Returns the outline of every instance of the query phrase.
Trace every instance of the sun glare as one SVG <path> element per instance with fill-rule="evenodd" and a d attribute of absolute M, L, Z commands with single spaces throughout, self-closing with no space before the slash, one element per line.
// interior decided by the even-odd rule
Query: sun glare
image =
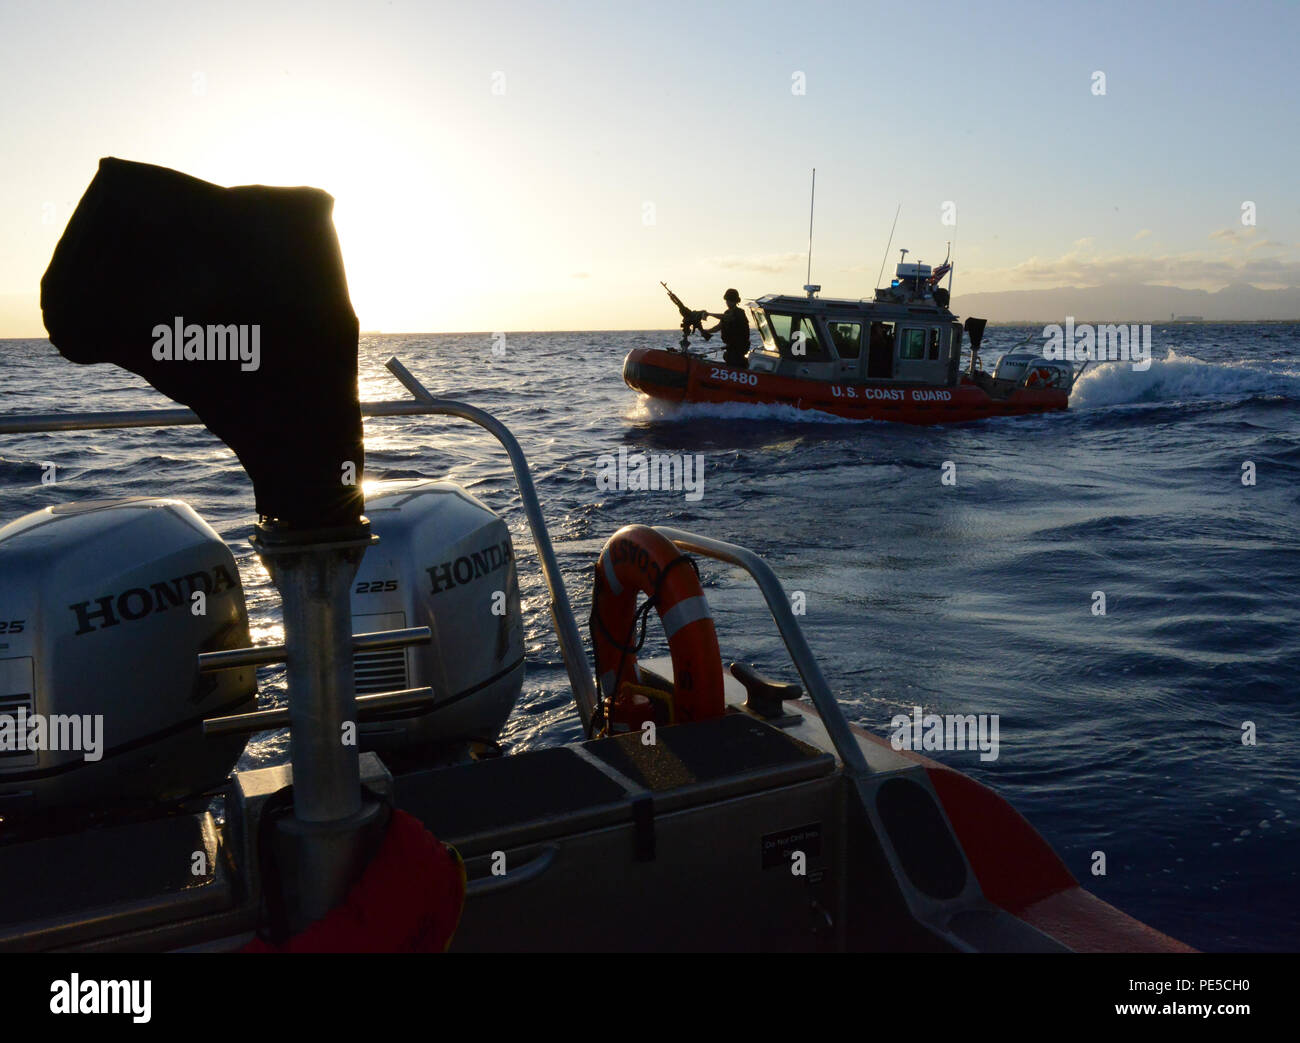
<path fill-rule="evenodd" d="M 471 230 L 471 216 L 479 201 L 461 180 L 444 152 L 455 135 L 428 133 L 428 128 L 408 125 L 408 113 L 363 97 L 343 98 L 299 85 L 262 110 L 276 115 L 249 121 L 247 108 L 235 101 L 226 121 L 238 148 L 230 148 L 231 137 L 219 135 L 225 146 L 197 165 L 208 179 L 227 185 L 251 183 L 316 186 L 335 198 L 334 218 L 347 274 L 350 295 L 363 330 L 437 330 L 438 316 L 455 317 L 454 303 L 470 292 L 468 273 L 480 269 L 484 261 Z"/>

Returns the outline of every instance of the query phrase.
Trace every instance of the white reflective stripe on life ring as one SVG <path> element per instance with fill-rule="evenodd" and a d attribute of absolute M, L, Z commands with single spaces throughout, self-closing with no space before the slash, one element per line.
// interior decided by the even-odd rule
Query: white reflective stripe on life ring
<path fill-rule="evenodd" d="M 661 618 L 666 637 L 670 641 L 682 627 L 702 619 L 712 619 L 706 599 L 702 594 L 684 599 L 663 614 Z"/>
<path fill-rule="evenodd" d="M 604 556 L 603 567 L 606 581 L 612 593 L 616 596 L 621 594 L 623 589 L 621 584 L 617 578 L 613 562 L 613 554 L 607 554 Z"/>

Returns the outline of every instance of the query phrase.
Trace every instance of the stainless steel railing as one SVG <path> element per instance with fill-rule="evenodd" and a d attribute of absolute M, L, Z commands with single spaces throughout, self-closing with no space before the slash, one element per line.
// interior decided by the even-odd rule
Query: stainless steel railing
<path fill-rule="evenodd" d="M 654 526 L 655 530 L 671 541 L 680 549 L 739 566 L 753 578 L 768 605 L 793 664 L 798 672 L 845 767 L 854 774 L 864 776 L 871 772 L 864 755 L 810 648 L 792 611 L 785 590 L 774 572 L 759 555 L 743 547 L 708 537 L 665 526 Z"/>
<path fill-rule="evenodd" d="M 412 395 L 415 401 L 387 401 L 361 404 L 361 414 L 366 417 L 437 415 L 453 416 L 477 424 L 496 438 L 507 452 L 520 495 L 521 503 L 540 561 L 550 600 L 550 613 L 566 670 L 584 726 L 588 727 L 597 699 L 593 677 L 525 456 L 517 440 L 505 425 L 482 409 L 452 400 L 435 398 L 395 356 L 386 361 L 386 367 Z M 61 431 L 200 425 L 203 421 L 190 409 L 176 408 L 151 410 L 11 415 L 0 417 L 0 435 Z"/>
<path fill-rule="evenodd" d="M 544 519 L 528 465 L 521 447 L 507 427 L 488 412 L 467 404 L 434 397 L 404 366 L 396 357 L 390 357 L 384 365 L 421 404 L 427 413 L 454 416 L 479 425 L 495 437 L 506 450 L 511 464 L 522 505 L 541 563 L 550 598 L 550 610 L 553 624 L 584 729 L 589 729 L 598 698 L 591 670 Z"/>

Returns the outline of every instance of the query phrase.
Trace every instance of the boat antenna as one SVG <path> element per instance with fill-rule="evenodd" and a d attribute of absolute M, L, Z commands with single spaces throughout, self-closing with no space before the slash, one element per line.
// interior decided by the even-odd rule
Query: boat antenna
<path fill-rule="evenodd" d="M 820 287 L 814 287 L 811 283 L 811 259 L 813 236 L 813 220 L 815 201 L 815 168 L 812 168 L 812 182 L 810 196 L 810 216 L 809 239 L 807 262 L 806 283 L 804 287 L 810 299 Z"/>
<path fill-rule="evenodd" d="M 894 220 L 884 254 L 882 257 L 882 261 L 876 282 L 878 288 L 880 284 L 880 280 L 883 275 L 883 271 L 887 258 L 890 247 L 892 244 L 892 239 L 896 226 L 899 214 L 901 211 L 901 200 L 897 207 Z"/>

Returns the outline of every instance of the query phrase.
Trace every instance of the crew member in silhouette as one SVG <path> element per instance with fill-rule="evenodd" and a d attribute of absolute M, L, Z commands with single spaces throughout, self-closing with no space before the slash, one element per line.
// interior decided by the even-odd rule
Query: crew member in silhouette
<path fill-rule="evenodd" d="M 871 325 L 868 355 L 868 379 L 891 379 L 893 375 L 893 342 L 891 328 L 884 323 L 876 322 Z"/>
<path fill-rule="evenodd" d="M 720 314 L 709 313 L 708 317 L 719 319 L 719 325 L 707 332 L 711 333 L 719 332 L 724 345 L 724 360 L 727 365 L 742 368 L 747 368 L 747 356 L 749 349 L 750 331 L 748 322 L 744 312 L 739 306 L 740 296 L 736 289 L 730 288 L 724 292 L 724 301 L 728 306 L 725 312 Z"/>

